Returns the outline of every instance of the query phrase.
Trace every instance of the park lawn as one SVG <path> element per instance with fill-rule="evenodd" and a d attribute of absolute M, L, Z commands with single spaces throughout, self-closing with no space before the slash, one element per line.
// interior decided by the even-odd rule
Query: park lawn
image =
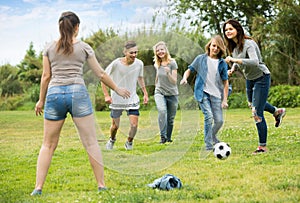
<path fill-rule="evenodd" d="M 157 113 L 154 109 L 141 112 L 138 134 L 137 134 L 133 151 L 125 151 L 124 144 L 129 125 L 126 116 L 123 116 L 117 142 L 113 151 L 105 151 L 105 142 L 109 136 L 109 129 L 110 123 L 109 112 L 96 112 L 97 129 L 99 133 L 98 138 L 103 153 L 105 168 L 105 179 L 108 190 L 99 194 L 97 192 L 97 186 L 85 151 L 80 141 L 70 117 L 68 116 L 61 134 L 60 142 L 53 158 L 42 196 L 38 197 L 31 197 L 30 194 L 34 188 L 37 156 L 43 139 L 43 118 L 34 116 L 34 112 L 26 111 L 12 111 L 0 112 L 0 141 L 1 145 L 0 202 L 146 202 L 300 202 L 300 138 L 299 133 L 300 121 L 299 108 L 287 109 L 287 115 L 279 128 L 274 128 L 274 119 L 270 114 L 266 114 L 269 131 L 268 142 L 269 152 L 261 155 L 251 155 L 257 146 L 258 139 L 255 126 L 248 109 L 229 109 L 224 112 L 225 123 L 219 134 L 221 140 L 230 144 L 233 152 L 227 160 L 217 160 L 212 153 L 207 155 L 203 149 L 203 114 L 198 110 L 193 111 L 179 110 L 176 117 L 172 144 L 159 145 L 159 135 L 157 123 Z M 168 173 L 172 174 L 180 178 L 183 184 L 183 188 L 170 191 L 162 191 L 150 188 L 146 185 Z"/>

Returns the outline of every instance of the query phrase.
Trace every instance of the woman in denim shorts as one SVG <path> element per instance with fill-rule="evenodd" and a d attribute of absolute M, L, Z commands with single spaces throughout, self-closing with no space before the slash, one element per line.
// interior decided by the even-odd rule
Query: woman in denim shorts
<path fill-rule="evenodd" d="M 76 39 L 78 34 L 80 21 L 77 15 L 72 12 L 64 12 L 59 19 L 60 40 L 54 41 L 47 45 L 43 53 L 43 72 L 40 87 L 40 96 L 35 108 L 36 115 L 41 115 L 43 112 L 43 107 L 45 104 L 44 113 L 44 140 L 38 157 L 37 164 L 36 183 L 35 188 L 31 195 L 41 195 L 43 187 L 51 161 L 52 157 L 57 146 L 61 130 L 68 112 L 70 113 L 78 131 L 81 140 L 88 154 L 89 158 L 98 186 L 98 191 L 106 189 L 104 181 L 104 172 L 101 152 L 96 137 L 96 133 L 95 122 L 91 102 L 83 78 L 83 64 L 87 61 L 97 77 L 104 83 L 112 89 L 118 94 L 124 98 L 128 98 L 130 94 L 127 90 L 118 87 L 104 71 L 99 64 L 95 56 L 93 49 L 86 43 Z"/>

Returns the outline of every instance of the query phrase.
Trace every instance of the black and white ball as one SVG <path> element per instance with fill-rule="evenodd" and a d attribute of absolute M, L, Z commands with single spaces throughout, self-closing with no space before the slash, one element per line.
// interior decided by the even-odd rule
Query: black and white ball
<path fill-rule="evenodd" d="M 218 159 L 222 159 L 222 160 L 226 159 L 230 156 L 231 152 L 231 148 L 228 143 L 222 142 L 220 142 L 215 144 L 213 150 L 214 156 L 218 158 Z"/>

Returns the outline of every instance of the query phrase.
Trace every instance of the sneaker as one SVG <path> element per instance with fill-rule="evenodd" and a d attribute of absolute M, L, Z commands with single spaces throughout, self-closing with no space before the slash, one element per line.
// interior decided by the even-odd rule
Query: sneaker
<path fill-rule="evenodd" d="M 99 193 L 106 190 L 108 189 L 105 187 L 98 187 L 98 191 Z"/>
<path fill-rule="evenodd" d="M 167 142 L 167 139 L 163 137 L 161 137 L 160 144 L 163 144 Z"/>
<path fill-rule="evenodd" d="M 42 190 L 37 190 L 35 188 L 31 194 L 31 196 L 37 196 L 42 194 Z"/>
<path fill-rule="evenodd" d="M 277 116 L 273 116 L 275 117 L 275 127 L 279 127 L 279 126 L 281 123 L 283 118 L 286 114 L 286 112 L 285 108 L 281 108 L 276 111 L 278 112 Z"/>
<path fill-rule="evenodd" d="M 133 148 L 133 142 L 130 142 L 126 141 L 125 145 L 125 149 L 128 150 L 132 150 Z"/>
<path fill-rule="evenodd" d="M 267 149 L 260 146 L 258 146 L 258 147 L 253 153 L 253 155 L 260 154 L 267 152 Z"/>
<path fill-rule="evenodd" d="M 106 144 L 106 149 L 108 150 L 112 150 L 115 142 L 117 140 L 114 140 L 110 138 L 108 142 Z"/>

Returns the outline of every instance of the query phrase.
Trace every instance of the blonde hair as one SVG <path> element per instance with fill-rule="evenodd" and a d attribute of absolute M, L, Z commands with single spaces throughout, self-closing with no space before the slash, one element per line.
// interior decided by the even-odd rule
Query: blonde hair
<path fill-rule="evenodd" d="M 226 51 L 226 47 L 224 42 L 221 36 L 220 35 L 217 35 L 213 36 L 207 44 L 206 43 L 205 50 L 208 55 L 210 54 L 210 46 L 213 40 L 215 40 L 215 41 L 217 45 L 220 49 L 220 51 L 217 56 L 220 58 L 224 55 L 225 55 Z"/>
<path fill-rule="evenodd" d="M 165 60 L 169 62 L 172 60 L 173 60 L 168 50 L 166 43 L 162 41 L 159 42 L 153 46 L 154 58 L 154 66 L 158 68 L 160 67 L 163 60 L 161 58 L 157 56 L 156 50 L 158 46 L 162 45 L 166 51 L 166 53 L 164 59 Z"/>

